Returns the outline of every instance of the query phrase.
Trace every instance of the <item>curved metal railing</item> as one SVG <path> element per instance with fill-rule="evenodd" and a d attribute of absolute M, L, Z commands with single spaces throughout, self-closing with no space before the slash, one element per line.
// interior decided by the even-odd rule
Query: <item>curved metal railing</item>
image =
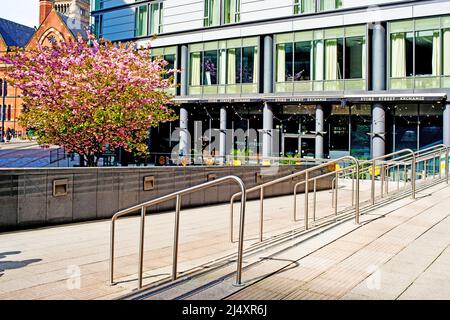
<path fill-rule="evenodd" d="M 114 284 L 114 260 L 115 238 L 115 223 L 118 218 L 141 211 L 140 230 L 138 273 L 138 289 L 142 288 L 143 270 L 144 241 L 146 208 L 171 200 L 176 199 L 176 206 L 174 232 L 173 257 L 172 270 L 172 280 L 176 280 L 177 276 L 179 229 L 179 224 L 182 196 L 186 195 L 218 185 L 227 182 L 234 181 L 239 187 L 243 195 L 240 212 L 240 221 L 237 265 L 236 284 L 240 285 L 242 282 L 242 263 L 244 236 L 245 211 L 246 199 L 246 189 L 242 179 L 236 176 L 228 176 L 195 186 L 152 200 L 143 203 L 118 212 L 112 217 L 111 226 L 110 267 L 110 285 Z"/>
<path fill-rule="evenodd" d="M 309 186 L 308 184 L 309 180 L 309 173 L 328 167 L 330 165 L 350 161 L 354 163 L 358 174 L 356 180 L 356 197 L 357 197 L 355 210 L 357 224 L 359 221 L 359 163 L 357 159 L 351 156 L 346 156 L 335 160 L 332 160 L 320 165 L 315 166 L 287 176 L 247 189 L 247 194 L 258 191 L 260 192 L 260 207 L 259 230 L 259 241 L 263 242 L 264 216 L 264 189 L 270 186 L 305 175 L 305 199 L 307 199 Z M 234 212 L 234 202 L 237 197 L 242 196 L 242 193 L 236 193 L 231 197 L 230 204 L 230 238 L 233 243 L 234 239 L 233 228 L 234 224 L 233 220 Z M 308 221 L 306 218 L 305 223 L 305 229 L 308 230 Z M 307 209 L 304 216 L 308 216 L 308 211 Z M 308 205 L 306 200 L 305 209 Z"/>

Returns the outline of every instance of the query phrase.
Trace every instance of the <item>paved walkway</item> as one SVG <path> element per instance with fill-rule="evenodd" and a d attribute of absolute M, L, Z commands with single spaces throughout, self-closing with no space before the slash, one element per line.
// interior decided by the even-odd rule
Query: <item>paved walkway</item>
<path fill-rule="evenodd" d="M 228 299 L 384 299 L 450 299 L 450 186 L 431 194 L 427 191 L 420 193 L 418 200 L 410 203 L 386 215 L 382 215 L 369 223 L 323 247 L 306 254 L 301 245 L 276 256 L 277 260 L 292 260 L 277 272 L 232 295 Z M 376 217 L 377 211 L 363 218 L 367 221 Z"/>
<path fill-rule="evenodd" d="M 137 271 L 139 222 L 137 217 L 119 219 L 117 223 L 117 232 L 115 274 L 118 284 L 114 286 L 109 286 L 109 264 L 110 220 L 38 229 L 0 234 L 0 299 L 79 299 L 108 298 L 116 297 L 129 292 L 137 286 L 136 275 Z M 229 214 L 229 204 L 185 210 L 181 211 L 179 258 L 179 273 L 237 252 L 237 243 L 230 243 Z M 146 232 L 144 266 L 144 285 L 169 276 L 171 270 L 174 212 L 151 215 L 146 220 Z M 297 224 L 292 222 L 292 196 L 265 199 L 264 236 L 266 238 L 303 226 L 301 211 L 303 207 L 303 195 L 298 195 L 299 212 Z M 257 242 L 259 226 L 259 201 L 248 202 L 246 218 L 246 247 Z M 330 191 L 318 192 L 318 206 L 317 219 L 333 213 Z M 351 192 L 349 187 L 340 190 L 339 210 L 350 206 Z M 239 202 L 235 206 L 234 233 L 236 239 L 238 227 Z M 72 288 L 78 274 L 80 282 L 80 289 Z"/>
<path fill-rule="evenodd" d="M 272 269 L 270 261 L 255 268 L 260 274 L 264 269 L 273 272 L 283 267 L 276 275 L 262 279 L 229 297 L 233 299 L 306 299 L 310 298 L 349 299 L 428 297 L 450 298 L 449 238 L 450 188 L 442 184 L 431 189 L 437 191 L 428 196 L 431 191 L 422 192 L 418 201 L 406 200 L 397 204 L 397 208 L 388 214 L 386 206 L 364 216 L 364 221 L 375 220 L 336 240 L 334 232 L 324 234 L 331 243 L 321 248 L 312 250 L 312 245 L 300 245 L 277 255 L 277 269 Z M 107 299 L 116 298 L 130 292 L 136 287 L 137 255 L 139 220 L 135 217 L 121 219 L 117 224 L 116 271 L 117 286 L 108 286 L 110 220 L 0 234 L 0 299 Z M 236 252 L 237 245 L 229 241 L 229 205 L 222 205 L 182 211 L 180 236 L 179 269 L 181 274 L 189 269 Z M 150 216 L 146 221 L 146 232 L 144 267 L 144 285 L 167 277 L 171 270 L 174 213 L 164 213 Z M 269 199 L 265 202 L 264 237 L 267 238 L 302 226 L 304 221 L 292 222 L 292 196 Z M 256 242 L 259 222 L 259 202 L 248 202 L 245 248 Z M 318 193 L 318 219 L 332 214 L 330 190 Z M 351 197 L 350 187 L 346 186 L 340 192 L 339 211 L 349 206 Z M 361 186 L 363 200 L 368 197 L 368 182 Z M 299 198 L 299 219 L 303 207 L 301 194 Z M 244 278 L 250 278 L 252 270 L 244 272 Z M 319 238 L 311 243 L 319 243 Z M 237 218 L 234 225 L 237 231 Z M 217 298 L 226 297 L 210 295 Z"/>
<path fill-rule="evenodd" d="M 16 141 L 8 143 L 0 143 L 0 168 L 32 168 L 66 166 L 73 164 L 66 159 L 58 161 L 59 163 L 55 161 L 56 157 L 56 152 L 57 146 L 51 146 L 48 148 L 43 148 L 34 141 Z M 50 163 L 52 157 L 54 162 Z M 53 152 L 52 156 L 49 154 Z"/>

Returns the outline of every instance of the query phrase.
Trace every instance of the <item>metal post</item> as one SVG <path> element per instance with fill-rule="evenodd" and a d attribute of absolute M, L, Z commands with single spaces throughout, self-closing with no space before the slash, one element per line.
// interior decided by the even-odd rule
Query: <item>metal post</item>
<path fill-rule="evenodd" d="M 336 174 L 335 190 L 334 205 L 335 215 L 337 215 L 338 207 L 338 198 L 339 178 L 339 173 Z"/>
<path fill-rule="evenodd" d="M 356 195 L 355 212 L 355 216 L 356 224 L 359 224 L 360 222 L 360 200 L 359 196 L 360 188 L 359 169 L 359 165 L 360 164 L 356 163 L 356 170 L 357 174 L 356 183 Z"/>
<path fill-rule="evenodd" d="M 375 203 L 375 177 L 376 163 L 374 159 L 372 162 L 372 177 L 371 186 L 371 200 L 373 206 Z"/>
<path fill-rule="evenodd" d="M 294 186 L 294 196 L 293 213 L 293 221 L 296 222 L 297 220 L 296 214 L 297 208 L 297 186 L 298 185 Z"/>
<path fill-rule="evenodd" d="M 390 176 L 389 173 L 390 169 L 389 171 L 389 166 L 386 167 L 386 171 L 385 178 L 386 176 L 385 183 L 386 195 L 390 194 L 389 193 L 389 180 Z"/>
<path fill-rule="evenodd" d="M 334 202 L 335 192 L 336 176 L 332 181 L 332 185 L 331 189 L 332 193 L 332 208 L 334 208 Z"/>
<path fill-rule="evenodd" d="M 381 171 L 381 196 L 383 199 L 384 195 L 384 191 L 385 175 L 385 168 L 384 164 L 381 164 L 381 169 L 380 167 Z"/>
<path fill-rule="evenodd" d="M 313 222 L 317 221 L 316 220 L 316 206 L 317 194 L 316 196 L 317 188 L 317 179 L 314 179 L 314 198 L 313 215 Z"/>
<path fill-rule="evenodd" d="M 416 197 L 416 159 L 415 154 L 413 154 L 412 163 L 411 181 L 412 183 L 412 198 L 415 199 Z"/>
<path fill-rule="evenodd" d="M 233 197 L 230 202 L 230 240 L 232 244 L 234 242 L 233 237 L 234 221 L 234 209 L 233 211 L 234 202 Z"/>
<path fill-rule="evenodd" d="M 401 177 L 400 170 L 400 164 L 398 164 L 397 167 L 397 192 L 400 188 L 400 181 Z"/>
<path fill-rule="evenodd" d="M 110 285 L 113 285 L 114 283 L 113 278 L 114 280 L 114 256 L 115 242 L 114 244 L 115 236 L 115 221 L 113 218 L 111 225 L 111 229 L 110 248 Z"/>
<path fill-rule="evenodd" d="M 449 164 L 448 160 L 449 154 L 449 148 L 446 149 L 445 158 L 445 173 L 446 183 L 449 184 Z"/>
<path fill-rule="evenodd" d="M 172 281 L 176 280 L 177 276 L 177 266 L 178 256 L 179 234 L 179 224 L 181 205 L 181 195 L 177 195 L 176 200 L 176 208 L 175 217 L 174 234 L 173 255 L 172 276 Z"/>
<path fill-rule="evenodd" d="M 434 154 L 433 161 L 433 179 L 437 178 L 436 177 L 436 154 Z"/>
<path fill-rule="evenodd" d="M 241 196 L 240 220 L 238 246 L 237 268 L 236 277 L 236 285 L 240 286 L 241 284 L 242 286 L 242 273 L 243 255 L 244 237 L 245 225 L 244 227 L 245 222 L 245 218 L 246 196 L 246 190 L 244 185 L 241 180 L 239 183 L 240 185 L 242 195 Z"/>
<path fill-rule="evenodd" d="M 308 212 L 309 206 L 308 202 L 309 192 L 309 171 L 306 171 L 305 178 L 305 211 L 304 215 L 305 223 L 305 230 L 307 230 L 309 229 L 308 222 Z"/>
<path fill-rule="evenodd" d="M 144 247 L 144 243 L 145 223 L 145 216 L 146 210 L 144 206 L 141 209 L 141 221 L 139 249 L 139 254 L 138 275 L 138 289 L 142 289 L 143 275 L 143 265 Z"/>
<path fill-rule="evenodd" d="M 352 175 L 352 206 L 354 206 L 355 200 L 355 178 L 353 173 Z"/>
<path fill-rule="evenodd" d="M 424 179 L 426 182 L 427 178 L 427 172 L 428 174 L 427 169 L 427 165 L 428 163 L 426 159 L 424 162 Z"/>
<path fill-rule="evenodd" d="M 260 192 L 260 216 L 259 235 L 259 239 L 261 243 L 263 240 L 263 233 L 264 215 L 264 189 L 265 188 L 261 187 Z"/>
<path fill-rule="evenodd" d="M 406 188 L 408 177 L 408 169 L 406 163 L 404 166 L 404 170 L 405 174 L 404 175 L 405 179 L 404 184 L 404 188 Z"/>

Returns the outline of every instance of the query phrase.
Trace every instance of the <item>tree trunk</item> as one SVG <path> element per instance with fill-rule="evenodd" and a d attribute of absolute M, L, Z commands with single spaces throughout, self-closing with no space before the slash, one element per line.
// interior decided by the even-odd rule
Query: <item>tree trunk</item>
<path fill-rule="evenodd" d="M 84 155 L 80 154 L 79 155 L 79 165 L 80 167 L 84 167 L 85 166 Z"/>

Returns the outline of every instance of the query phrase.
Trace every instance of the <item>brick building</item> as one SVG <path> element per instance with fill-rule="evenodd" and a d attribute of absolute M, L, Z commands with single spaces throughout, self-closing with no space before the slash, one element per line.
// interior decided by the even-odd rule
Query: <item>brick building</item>
<path fill-rule="evenodd" d="M 81 11 L 74 10 L 78 4 L 88 2 L 79 0 L 67 1 L 39 0 L 39 25 L 36 29 L 27 27 L 5 19 L 0 19 L 0 56 L 19 48 L 27 50 L 35 48 L 40 44 L 45 45 L 50 45 L 55 41 L 67 41 L 74 38 L 80 34 L 86 37 L 86 29 L 89 25 L 82 18 Z M 8 128 L 13 129 L 19 135 L 25 134 L 25 128 L 20 127 L 17 120 L 23 108 L 22 101 L 19 90 L 9 85 L 5 105 L 5 133 Z M 68 3 L 74 3 L 71 10 L 62 12 L 61 2 Z M 6 65 L 0 65 L 0 78 L 3 82 Z M 84 10 L 89 10 L 83 5 Z"/>

